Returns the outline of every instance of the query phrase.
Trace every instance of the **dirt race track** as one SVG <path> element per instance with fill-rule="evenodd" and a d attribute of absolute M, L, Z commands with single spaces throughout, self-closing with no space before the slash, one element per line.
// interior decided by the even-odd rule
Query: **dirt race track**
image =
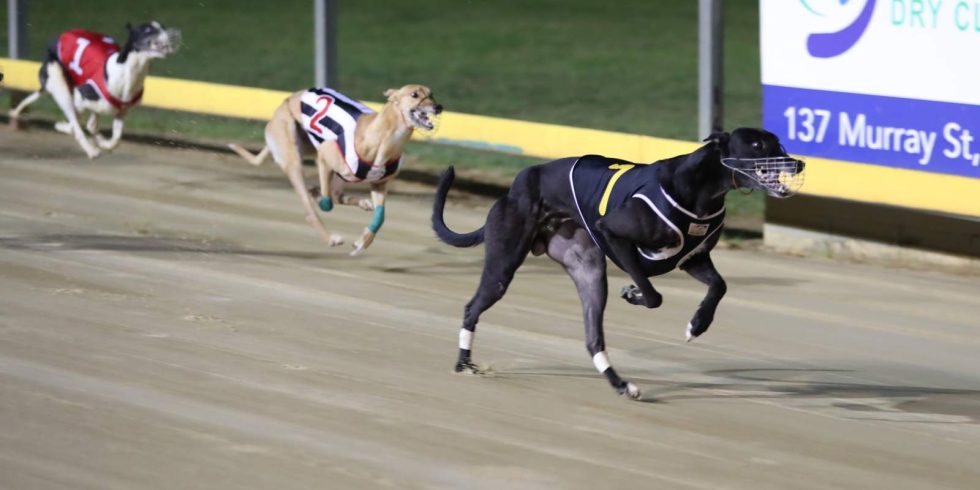
<path fill-rule="evenodd" d="M 620 399 L 594 371 L 583 344 L 580 308 L 573 286 L 559 267 L 543 257 L 530 259 L 502 302 L 485 315 L 476 336 L 475 359 L 495 370 L 490 378 L 451 375 L 462 308 L 475 289 L 483 251 L 452 249 L 435 241 L 428 224 L 431 188 L 400 181 L 391 196 L 385 229 L 368 253 L 355 259 L 321 244 L 302 219 L 297 200 L 274 164 L 256 169 L 229 156 L 124 143 L 115 153 L 89 163 L 69 137 L 38 130 L 19 134 L 0 128 L 0 489 L 583 488 L 829 488 L 977 488 L 980 483 L 980 284 L 977 278 L 882 268 L 745 251 L 717 251 L 714 257 L 730 287 L 711 332 L 687 345 L 682 330 L 706 289 L 681 272 L 654 281 L 666 298 L 662 308 L 650 311 L 611 297 L 606 325 L 612 363 L 645 392 L 641 403 Z M 453 193 L 447 219 L 458 230 L 480 225 L 488 202 Z M 327 214 L 327 223 L 351 238 L 370 220 L 370 214 L 349 207 Z M 611 290 L 628 283 L 618 271 L 610 280 Z"/>

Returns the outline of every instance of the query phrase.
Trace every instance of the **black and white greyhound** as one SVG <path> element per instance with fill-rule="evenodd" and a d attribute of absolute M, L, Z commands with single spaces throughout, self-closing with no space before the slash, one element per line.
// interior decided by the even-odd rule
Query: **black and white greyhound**
<path fill-rule="evenodd" d="M 775 197 L 789 197 L 801 187 L 805 163 L 789 156 L 774 134 L 761 129 L 741 128 L 730 133 L 713 133 L 695 152 L 648 164 L 638 164 L 594 155 L 564 158 L 523 170 L 516 177 L 507 194 L 492 205 L 484 227 L 462 235 L 449 229 L 442 218 L 447 195 L 455 176 L 452 166 L 441 176 L 435 196 L 432 221 L 439 239 L 455 247 L 470 247 L 485 242 L 485 263 L 477 291 L 465 308 L 455 372 L 481 373 L 471 358 L 474 333 L 480 315 L 503 297 L 514 275 L 529 252 L 538 255 L 544 253 L 562 265 L 575 283 L 584 311 L 587 349 L 597 369 L 620 394 L 636 399 L 641 395 L 637 386 L 618 377 L 605 352 L 603 314 L 607 299 L 606 256 L 629 275 L 635 284 L 623 288 L 620 296 L 630 304 L 655 308 L 661 305 L 662 297 L 647 279 L 678 267 L 708 286 L 708 292 L 686 328 L 688 341 L 707 331 L 727 287 L 708 255 L 719 239 L 724 219 L 725 194 L 736 188 L 760 189 Z"/>
<path fill-rule="evenodd" d="M 102 150 L 113 150 L 118 144 L 121 137 L 126 113 L 141 100 L 150 60 L 164 58 L 174 53 L 179 48 L 180 32 L 174 29 L 168 29 L 158 22 L 154 21 L 133 27 L 127 23 L 128 38 L 121 50 L 111 37 L 82 29 L 71 30 L 63 33 L 49 45 L 48 54 L 39 71 L 40 88 L 26 97 L 9 115 L 11 126 L 17 127 L 20 113 L 45 92 L 50 94 L 66 117 L 66 121 L 56 123 L 55 128 L 59 131 L 73 136 L 89 158 L 96 158 Z M 107 140 L 97 131 L 97 115 L 113 115 L 112 137 Z M 84 131 L 79 121 L 87 111 L 90 115 Z"/>

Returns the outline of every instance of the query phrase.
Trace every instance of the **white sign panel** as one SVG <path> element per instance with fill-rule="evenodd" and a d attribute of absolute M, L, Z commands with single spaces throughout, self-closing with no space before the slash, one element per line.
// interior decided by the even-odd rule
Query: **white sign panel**
<path fill-rule="evenodd" d="M 760 0 L 760 25 L 764 126 L 779 135 L 793 152 L 834 159 L 980 178 L 980 127 L 980 0 Z"/>

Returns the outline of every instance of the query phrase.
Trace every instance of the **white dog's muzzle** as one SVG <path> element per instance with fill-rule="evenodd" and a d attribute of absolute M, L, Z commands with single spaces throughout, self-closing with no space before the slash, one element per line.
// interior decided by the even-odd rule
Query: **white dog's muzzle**
<path fill-rule="evenodd" d="M 180 48 L 182 41 L 182 35 L 180 29 L 171 28 L 163 30 L 162 34 L 158 36 L 150 42 L 148 48 L 156 52 L 160 55 L 165 57 L 176 53 Z"/>

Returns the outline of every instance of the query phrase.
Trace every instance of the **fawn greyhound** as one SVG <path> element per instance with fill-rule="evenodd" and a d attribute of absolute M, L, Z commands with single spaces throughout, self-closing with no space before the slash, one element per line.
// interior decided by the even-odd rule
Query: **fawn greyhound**
<path fill-rule="evenodd" d="M 315 205 L 325 212 L 331 210 L 334 204 L 355 205 L 367 210 L 374 210 L 374 217 L 353 245 L 352 255 L 358 255 L 370 245 L 384 222 L 384 206 L 388 182 L 395 177 L 400 167 L 404 147 L 416 128 L 430 130 L 434 128 L 432 116 L 441 113 L 443 107 L 436 103 L 429 87 L 414 84 L 384 91 L 387 101 L 380 112 L 375 112 L 363 104 L 329 88 L 315 88 L 294 93 L 279 106 L 265 128 L 266 146 L 256 155 L 235 144 L 229 144 L 230 148 L 254 165 L 260 165 L 270 153 L 285 173 L 301 200 L 307 221 L 331 247 L 344 243 L 340 235 L 328 232 L 316 212 Z M 302 172 L 302 155 L 307 146 L 300 134 L 304 132 L 315 151 L 315 158 L 320 184 L 307 191 Z M 343 194 L 344 182 L 368 182 L 371 187 L 371 199 L 354 200 Z"/>

